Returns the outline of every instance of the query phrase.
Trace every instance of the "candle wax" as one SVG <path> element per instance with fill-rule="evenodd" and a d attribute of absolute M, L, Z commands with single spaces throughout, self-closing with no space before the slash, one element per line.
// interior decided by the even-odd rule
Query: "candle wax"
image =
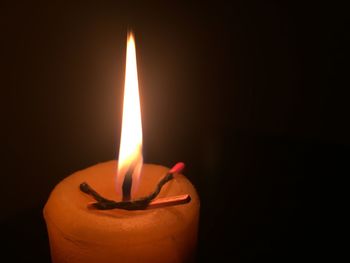
<path fill-rule="evenodd" d="M 173 179 L 164 185 L 158 197 L 167 197 L 184 194 L 190 194 L 192 200 L 187 204 L 151 209 L 132 211 L 118 209 L 108 210 L 92 210 L 87 208 L 87 204 L 96 200 L 78 190 L 80 183 L 86 182 L 103 196 L 109 199 L 120 201 L 122 197 L 116 193 L 115 178 L 117 167 L 117 161 L 108 161 L 75 173 L 60 182 L 53 190 L 44 208 L 44 217 L 46 222 L 49 237 L 52 261 L 56 263 L 67 262 L 82 262 L 87 263 L 92 262 L 107 263 L 111 262 L 132 263 L 169 263 L 194 262 L 199 216 L 199 199 L 195 189 L 186 177 L 180 174 L 175 174 Z M 154 190 L 156 185 L 169 169 L 158 165 L 144 164 L 141 173 L 141 178 L 135 198 L 146 196 Z"/>

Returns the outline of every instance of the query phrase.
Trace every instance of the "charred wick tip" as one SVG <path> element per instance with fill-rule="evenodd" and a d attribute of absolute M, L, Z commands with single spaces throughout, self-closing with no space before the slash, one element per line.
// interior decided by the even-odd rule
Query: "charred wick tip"
<path fill-rule="evenodd" d="M 84 182 L 79 185 L 81 186 L 79 186 L 81 191 L 88 194 L 89 192 L 89 188 L 90 188 L 88 184 L 85 182 Z"/>

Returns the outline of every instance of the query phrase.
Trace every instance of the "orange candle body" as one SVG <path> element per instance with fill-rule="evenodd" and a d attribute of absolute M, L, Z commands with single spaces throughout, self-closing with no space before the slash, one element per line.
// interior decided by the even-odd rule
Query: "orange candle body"
<path fill-rule="evenodd" d="M 184 194 L 190 194 L 192 200 L 187 204 L 151 209 L 132 211 L 117 209 L 104 211 L 100 210 L 92 210 L 87 208 L 88 203 L 94 201 L 91 197 L 79 191 L 79 184 L 85 181 L 104 197 L 115 200 L 122 200 L 115 192 L 115 177 L 117 166 L 117 161 L 101 163 L 73 174 L 59 183 L 52 192 L 44 208 L 44 216 L 47 226 L 50 244 L 52 263 L 82 263 L 96 262 L 103 263 L 117 262 L 126 263 L 171 263 L 190 262 L 194 261 L 196 247 L 199 216 L 199 199 L 195 189 L 186 177 L 180 174 L 175 174 L 174 179 L 168 182 L 161 190 L 159 197 L 166 197 Z M 145 196 L 154 190 L 157 183 L 167 172 L 168 168 L 156 165 L 145 164 L 142 169 L 140 182 L 135 198 Z"/>

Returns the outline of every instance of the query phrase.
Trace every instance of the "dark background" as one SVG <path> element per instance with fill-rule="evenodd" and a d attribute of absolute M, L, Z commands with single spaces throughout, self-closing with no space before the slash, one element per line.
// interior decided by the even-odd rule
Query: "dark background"
<path fill-rule="evenodd" d="M 99 162 L 116 158 L 120 133 L 122 93 L 127 29 L 132 28 L 136 35 L 144 136 L 144 160 L 149 163 L 158 163 L 169 166 L 178 161 L 187 162 L 186 174 L 196 187 L 201 198 L 201 212 L 198 255 L 198 262 L 220 262 L 225 259 L 234 262 L 290 262 L 320 259 L 331 253 L 330 246 L 336 239 L 330 237 L 335 225 L 326 219 L 336 216 L 330 196 L 336 192 L 333 183 L 338 176 L 348 174 L 349 144 L 349 83 L 343 75 L 348 72 L 345 66 L 346 13 L 343 7 L 318 4 L 283 3 L 268 1 L 244 1 L 205 3 L 166 3 L 116 1 L 93 3 L 41 3 L 29 1 L 25 3 L 1 4 L 1 139 L 1 224 L 2 256 L 12 255 L 12 262 L 49 262 L 49 249 L 42 209 L 53 187 L 71 173 Z"/>

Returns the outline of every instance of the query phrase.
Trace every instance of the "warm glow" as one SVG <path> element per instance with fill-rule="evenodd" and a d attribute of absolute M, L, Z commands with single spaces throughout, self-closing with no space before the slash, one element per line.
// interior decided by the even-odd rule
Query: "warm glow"
<path fill-rule="evenodd" d="M 136 53 L 135 42 L 133 34 L 129 32 L 127 42 L 126 67 L 125 73 L 124 96 L 122 122 L 121 139 L 119 151 L 117 179 L 117 191 L 120 192 L 124 179 L 126 173 L 129 169 L 133 169 L 132 180 L 132 193 L 135 192 L 139 178 L 143 161 L 142 154 L 142 131 L 141 114 L 137 70 Z"/>

